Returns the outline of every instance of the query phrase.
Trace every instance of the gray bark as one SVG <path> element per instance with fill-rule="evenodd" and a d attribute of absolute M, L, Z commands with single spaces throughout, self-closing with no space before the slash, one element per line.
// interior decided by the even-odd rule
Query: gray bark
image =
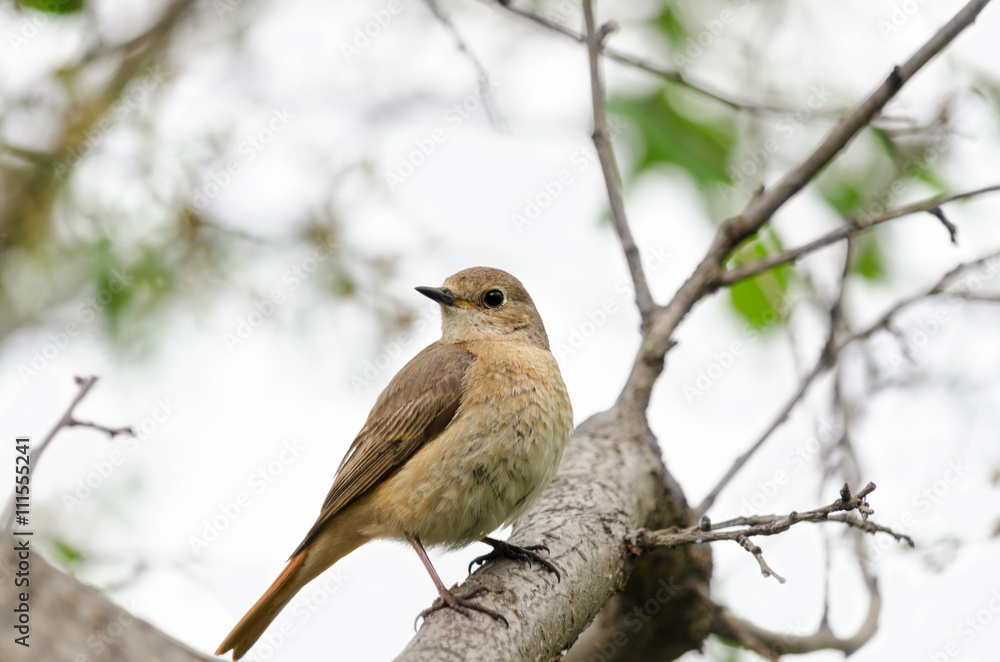
<path fill-rule="evenodd" d="M 83 584 L 50 564 L 35 550 L 31 550 L 27 575 L 17 576 L 20 560 L 13 547 L 22 539 L 4 532 L 0 552 L 0 612 L 3 616 L 0 632 L 0 661 L 9 662 L 199 662 L 216 659 L 198 653 L 111 601 L 96 590 Z M 14 642 L 21 635 L 12 628 L 22 592 L 28 592 L 29 626 L 28 648 Z M 14 584 L 17 579 L 28 579 L 28 585 L 19 587 Z"/>
<path fill-rule="evenodd" d="M 698 646 L 708 633 L 709 611 L 702 598 L 710 575 L 709 549 L 692 546 L 655 552 L 637 561 L 626 547 L 626 533 L 640 527 L 685 526 L 690 512 L 683 496 L 661 462 L 659 451 L 641 416 L 629 415 L 628 406 L 620 405 L 581 424 L 569 442 L 558 474 L 510 539 L 518 545 L 546 544 L 551 558 L 561 570 L 561 582 L 545 570 L 513 561 L 491 562 L 476 572 L 458 589 L 460 593 L 484 586 L 492 592 L 475 599 L 508 617 L 509 628 L 477 613 L 468 618 L 448 609 L 431 614 L 411 642 L 397 658 L 397 662 L 482 661 L 490 660 L 529 661 L 559 659 L 600 612 L 604 613 L 579 644 L 582 653 L 571 653 L 569 659 L 587 659 L 588 652 L 614 649 L 617 660 L 626 660 L 646 649 L 644 641 L 662 641 L 663 630 L 674 630 L 666 660 Z"/>

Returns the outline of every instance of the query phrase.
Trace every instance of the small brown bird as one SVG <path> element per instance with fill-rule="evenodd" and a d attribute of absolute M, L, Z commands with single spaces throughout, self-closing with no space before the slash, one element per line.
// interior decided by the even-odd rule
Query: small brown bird
<path fill-rule="evenodd" d="M 506 623 L 502 615 L 472 602 L 477 592 L 460 598 L 445 587 L 427 556 L 424 545 L 440 545 L 457 548 L 478 540 L 493 546 L 493 551 L 475 561 L 504 557 L 537 562 L 558 575 L 554 565 L 535 552 L 544 546 L 522 548 L 485 536 L 526 512 L 555 474 L 572 427 L 572 407 L 540 317 L 529 294 L 516 278 L 498 269 L 474 267 L 447 278 L 443 287 L 417 287 L 419 292 L 442 305 L 442 336 L 407 363 L 379 396 L 367 420 L 341 463 L 316 522 L 293 554 L 283 572 L 220 645 L 216 655 L 232 650 L 234 661 L 244 655 L 297 592 L 340 559 L 372 539 L 403 538 L 411 544 L 427 568 L 442 600 L 422 615 L 443 607 L 476 610 Z"/>

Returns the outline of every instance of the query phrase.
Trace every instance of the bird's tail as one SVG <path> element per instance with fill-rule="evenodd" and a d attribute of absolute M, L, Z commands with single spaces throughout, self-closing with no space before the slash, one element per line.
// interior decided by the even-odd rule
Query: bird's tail
<path fill-rule="evenodd" d="M 220 655 L 233 650 L 233 660 L 239 660 L 260 637 L 282 609 L 313 577 L 306 575 L 304 565 L 309 550 L 308 546 L 290 559 L 286 567 L 266 592 L 238 623 L 222 643 L 215 654 Z"/>
<path fill-rule="evenodd" d="M 386 533 L 373 525 L 370 498 L 366 496 L 360 498 L 332 518 L 321 518 L 288 562 L 284 570 L 265 593 L 232 630 L 214 654 L 221 655 L 229 650 L 233 650 L 233 660 L 237 660 L 249 650 L 295 594 L 339 560 L 375 537 L 385 537 Z"/>

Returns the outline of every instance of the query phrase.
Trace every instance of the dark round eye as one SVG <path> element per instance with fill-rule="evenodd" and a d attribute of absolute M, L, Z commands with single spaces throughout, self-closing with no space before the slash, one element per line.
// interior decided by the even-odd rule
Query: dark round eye
<path fill-rule="evenodd" d="M 498 307 L 504 303 L 504 296 L 501 290 L 494 289 L 489 291 L 485 294 L 484 301 L 487 306 L 493 308 Z"/>

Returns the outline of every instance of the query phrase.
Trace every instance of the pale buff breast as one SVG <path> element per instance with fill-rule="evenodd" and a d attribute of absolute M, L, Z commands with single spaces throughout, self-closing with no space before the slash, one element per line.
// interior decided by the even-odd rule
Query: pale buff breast
<path fill-rule="evenodd" d="M 477 356 L 466 378 L 467 391 L 453 420 L 441 435 L 424 446 L 373 494 L 377 518 L 398 535 L 417 535 L 425 545 L 461 546 L 480 539 L 505 524 L 509 524 L 526 511 L 553 477 L 572 429 L 572 409 L 556 360 L 549 351 L 521 343 L 469 343 L 467 348 Z"/>

